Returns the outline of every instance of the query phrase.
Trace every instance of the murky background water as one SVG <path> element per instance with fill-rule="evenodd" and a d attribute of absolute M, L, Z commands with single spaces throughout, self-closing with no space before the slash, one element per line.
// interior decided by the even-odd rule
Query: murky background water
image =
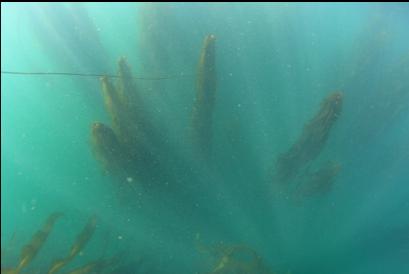
<path fill-rule="evenodd" d="M 97 218 L 95 230 L 86 245 L 58 274 L 99 259 L 115 258 L 115 267 L 106 266 L 105 273 L 409 273 L 409 170 L 409 6 L 405 4 L 144 4 L 140 3 L 28 4 L 1 3 L 1 10 L 1 214 L 2 268 L 16 268 L 20 261 L 20 252 L 53 212 L 63 212 L 36 256 L 20 273 L 46 273 L 54 260 L 65 256 L 93 213 Z M 112 125 L 102 94 L 99 77 L 3 74 L 3 71 L 32 72 L 65 72 L 81 74 L 117 74 L 117 62 L 121 56 L 126 58 L 134 77 L 166 77 L 158 80 L 134 79 L 145 116 L 156 133 L 148 149 L 158 154 L 160 168 L 153 168 L 154 179 L 107 174 L 92 151 L 91 123 L 98 121 Z M 277 160 L 296 143 L 311 147 L 311 142 L 299 142 L 303 129 L 320 109 L 321 102 L 334 91 L 342 91 L 342 109 L 319 153 L 295 179 L 286 183 L 277 178 Z M 190 134 L 193 104 L 197 99 L 199 61 L 204 39 L 209 33 L 215 36 L 215 64 L 211 73 L 217 76 L 215 98 L 212 108 L 209 159 L 192 149 Z M 321 187 L 298 191 L 328 161 L 340 165 L 339 173 L 321 181 Z M 255 264 L 239 265 L 249 259 L 228 253 L 237 245 L 256 252 L 265 266 L 263 270 Z"/>

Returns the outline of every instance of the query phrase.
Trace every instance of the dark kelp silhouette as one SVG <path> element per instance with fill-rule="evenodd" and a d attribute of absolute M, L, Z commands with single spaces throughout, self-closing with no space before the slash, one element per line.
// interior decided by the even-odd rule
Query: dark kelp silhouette
<path fill-rule="evenodd" d="M 275 274 L 265 263 L 259 254 L 251 248 L 245 245 L 231 245 L 225 244 L 209 245 L 205 245 L 200 241 L 200 237 L 199 233 L 196 237 L 196 247 L 199 252 L 210 255 L 215 259 L 215 263 L 211 271 L 207 274 L 227 274 L 246 273 L 269 274 Z"/>
<path fill-rule="evenodd" d="M 295 144 L 293 144 L 289 150 L 278 158 L 276 166 L 276 169 L 278 180 L 285 182 L 295 178 L 306 165 L 317 158 L 325 145 L 331 129 L 341 112 L 342 106 L 343 94 L 339 92 L 336 92 L 331 94 L 323 100 L 319 111 L 308 124 L 305 125 L 301 135 Z"/>
<path fill-rule="evenodd" d="M 94 234 L 96 228 L 97 220 L 96 216 L 91 216 L 81 232 L 77 236 L 66 257 L 54 260 L 47 271 L 40 270 L 36 271 L 29 269 L 25 271 L 45 242 L 53 228 L 54 224 L 59 217 L 64 215 L 61 213 L 57 212 L 50 215 L 42 228 L 36 233 L 28 244 L 22 248 L 19 264 L 16 268 L 3 268 L 3 265 L 0 273 L 5 274 L 34 273 L 58 273 L 72 261 L 85 247 Z M 121 266 L 124 255 L 123 253 L 118 253 L 117 255 L 107 258 L 102 257 L 96 260 L 90 262 L 64 273 L 71 274 L 90 274 L 115 273 L 114 271 Z"/>
<path fill-rule="evenodd" d="M 139 91 L 134 81 L 130 67 L 122 57 L 118 62 L 119 72 L 118 82 L 114 85 L 109 77 L 101 77 L 102 93 L 105 108 L 111 120 L 111 126 L 98 122 L 94 122 L 91 127 L 91 142 L 94 155 L 101 164 L 104 172 L 120 179 L 120 181 L 132 184 L 139 181 L 143 184 L 150 184 L 164 181 L 169 182 L 173 175 L 166 170 L 171 170 L 173 162 L 169 160 L 169 155 L 163 155 L 170 150 L 166 141 L 162 138 L 158 138 L 160 129 L 156 129 L 150 122 Z M 212 128 L 212 117 L 216 92 L 215 43 L 215 35 L 207 35 L 204 41 L 199 60 L 196 93 L 196 97 L 193 104 L 190 131 L 193 150 L 198 153 L 200 158 L 208 159 L 211 152 Z M 136 178 L 131 182 L 125 179 Z"/>
<path fill-rule="evenodd" d="M 44 244 L 53 228 L 55 223 L 63 214 L 59 212 L 55 212 L 48 217 L 42 228 L 35 233 L 28 244 L 23 247 L 21 251 L 19 263 L 15 269 L 7 269 L 1 271 L 2 273 L 17 274 L 19 273 L 30 264 Z"/>
<path fill-rule="evenodd" d="M 13 268 L 7 268 L 2 266 L 1 273 L 4 274 L 15 274 L 24 273 L 26 269 L 31 263 L 44 245 L 48 237 L 53 229 L 56 222 L 63 214 L 59 212 L 55 212 L 50 215 L 40 230 L 35 233 L 29 243 L 22 248 L 20 258 L 17 267 Z M 48 270 L 40 273 L 49 273 L 47 274 L 57 273 L 68 264 L 81 252 L 92 237 L 96 228 L 97 218 L 93 215 L 88 221 L 81 233 L 78 234 L 66 257 L 54 260 Z M 88 263 L 67 273 L 74 274 L 99 273 L 104 273 L 119 264 L 119 257 L 112 257 L 114 258 L 102 259 L 104 258 Z M 27 271 L 27 273 L 33 273 L 33 270 Z"/>
<path fill-rule="evenodd" d="M 99 122 L 93 123 L 91 127 L 91 141 L 93 150 L 96 157 L 101 163 L 105 171 L 114 175 L 121 176 L 123 180 L 128 177 L 137 177 L 137 173 L 142 173 L 149 169 L 149 164 L 154 162 L 152 151 L 148 148 L 152 147 L 147 137 L 150 132 L 143 120 L 144 116 L 143 110 L 141 106 L 141 102 L 138 98 L 138 92 L 136 86 L 133 82 L 131 71 L 129 66 L 124 58 L 121 58 L 118 63 L 119 71 L 119 79 L 117 85 L 113 85 L 108 77 L 101 77 L 102 95 L 104 100 L 105 108 L 111 119 L 111 123 L 112 127 Z"/>
<path fill-rule="evenodd" d="M 192 112 L 192 120 L 191 124 L 192 130 L 192 140 L 197 150 L 205 157 L 209 157 L 211 152 L 212 130 L 212 119 L 216 93 L 216 81 L 217 83 L 215 60 L 215 35 L 209 35 L 204 39 L 203 48 L 200 55 L 197 80 L 197 90 Z"/>
<path fill-rule="evenodd" d="M 73 260 L 76 256 L 85 246 L 91 238 L 92 237 L 96 227 L 96 220 L 97 222 L 96 216 L 92 216 L 88 221 L 85 227 L 83 228 L 82 232 L 78 235 L 67 256 L 61 259 L 54 260 L 54 261 L 49 269 L 47 273 L 52 274 L 56 273 L 62 268 Z"/>

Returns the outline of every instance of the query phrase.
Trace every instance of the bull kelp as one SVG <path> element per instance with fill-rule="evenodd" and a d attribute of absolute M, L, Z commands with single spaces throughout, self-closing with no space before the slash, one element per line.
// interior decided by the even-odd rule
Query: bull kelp
<path fill-rule="evenodd" d="M 404 3 L 167 3 L 1 3 L 1 161 L 2 201 L 1 272 L 12 274 L 51 274 L 218 273 L 301 274 L 305 273 L 360 274 L 409 273 L 409 220 L 404 213 L 408 206 L 409 118 L 409 5 Z"/>

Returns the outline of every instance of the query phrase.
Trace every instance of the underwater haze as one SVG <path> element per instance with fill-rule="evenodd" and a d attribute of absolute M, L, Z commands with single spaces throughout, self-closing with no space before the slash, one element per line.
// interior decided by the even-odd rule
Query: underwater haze
<path fill-rule="evenodd" d="M 409 274 L 409 5 L 405 3 L 290 3 L 3 3 L 1 11 L 1 273 L 15 274 L 72 273 L 186 273 L 237 274 L 242 273 L 273 274 Z"/>

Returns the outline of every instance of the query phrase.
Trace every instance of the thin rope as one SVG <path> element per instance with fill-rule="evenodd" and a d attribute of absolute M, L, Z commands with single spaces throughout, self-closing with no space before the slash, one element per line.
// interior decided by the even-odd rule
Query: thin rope
<path fill-rule="evenodd" d="M 80 73 L 58 72 L 31 72 L 9 71 L 1 71 L 1 74 L 22 75 L 46 75 L 67 76 L 71 76 L 92 77 L 103 77 L 116 78 L 120 78 L 120 75 L 104 74 Z M 132 79 L 147 80 L 161 80 L 174 79 L 188 77 L 192 77 L 196 75 L 173 75 L 175 76 L 159 77 L 131 77 Z"/>

